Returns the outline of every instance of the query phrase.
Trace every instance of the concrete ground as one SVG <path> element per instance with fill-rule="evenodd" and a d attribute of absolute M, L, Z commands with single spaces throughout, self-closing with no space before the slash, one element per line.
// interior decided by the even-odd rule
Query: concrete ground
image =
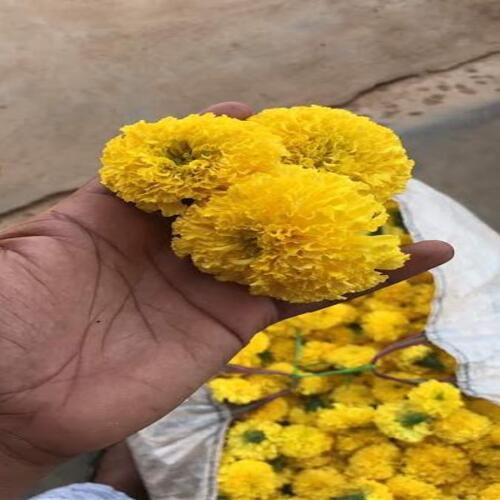
<path fill-rule="evenodd" d="M 258 108 L 309 102 L 348 107 L 397 129 L 417 163 L 416 176 L 463 202 L 500 232 L 500 29 L 500 5 L 497 0 L 360 0 L 356 2 L 283 0 L 240 2 L 232 0 L 172 0 L 168 2 L 117 0 L 77 2 L 70 0 L 41 0 L 37 3 L 8 0 L 0 5 L 1 74 L 0 91 L 0 229 L 48 208 L 96 172 L 101 145 L 122 123 L 196 111 L 218 100 L 236 99 L 246 101 Z M 41 485 L 42 489 L 85 478 L 89 474 L 88 455 L 62 467 Z"/>

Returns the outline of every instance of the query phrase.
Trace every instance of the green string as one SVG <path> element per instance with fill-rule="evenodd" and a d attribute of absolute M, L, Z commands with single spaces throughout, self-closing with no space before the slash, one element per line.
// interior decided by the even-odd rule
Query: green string
<path fill-rule="evenodd" d="M 292 375 L 298 378 L 317 377 L 322 377 L 336 375 L 342 375 L 359 374 L 373 371 L 375 368 L 375 364 L 367 364 L 356 367 L 343 369 L 342 369 L 311 373 L 306 373 L 302 374 L 300 373 Z"/>

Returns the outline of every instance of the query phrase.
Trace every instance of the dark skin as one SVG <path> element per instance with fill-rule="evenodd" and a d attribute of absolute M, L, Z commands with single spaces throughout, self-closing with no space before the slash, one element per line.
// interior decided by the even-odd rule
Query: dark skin
<path fill-rule="evenodd" d="M 169 247 L 169 220 L 143 213 L 112 195 L 94 180 L 50 210 L 0 234 L 0 498 L 15 498 L 60 462 L 81 452 L 102 448 L 119 441 L 169 412 L 214 374 L 261 329 L 284 318 L 324 307 L 332 303 L 293 305 L 268 298 L 251 296 L 244 287 L 229 283 L 222 283 L 196 270 L 189 261 L 177 259 Z M 448 261 L 454 252 L 450 246 L 441 242 L 420 242 L 406 248 L 411 257 L 404 268 L 391 273 L 386 285 L 400 281 Z M 249 107 L 238 103 L 222 103 L 207 110 L 244 119 L 252 113 Z"/>

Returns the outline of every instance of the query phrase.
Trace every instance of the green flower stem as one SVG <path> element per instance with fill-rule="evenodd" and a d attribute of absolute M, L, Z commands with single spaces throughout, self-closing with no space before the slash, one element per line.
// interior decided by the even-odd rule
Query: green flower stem
<path fill-rule="evenodd" d="M 292 374 L 293 377 L 299 378 L 318 377 L 322 377 L 338 375 L 342 375 L 357 374 L 369 372 L 373 372 L 376 367 L 374 364 L 365 364 L 357 367 L 319 372 L 313 373 L 302 373 Z"/>

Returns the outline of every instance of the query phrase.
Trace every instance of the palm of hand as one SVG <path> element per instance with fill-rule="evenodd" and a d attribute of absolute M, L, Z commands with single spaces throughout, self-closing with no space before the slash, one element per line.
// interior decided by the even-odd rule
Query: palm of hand
<path fill-rule="evenodd" d="M 1 243 L 3 276 L 7 281 L 10 298 L 0 298 L 4 310 L 0 341 L 0 399 L 4 422 L 22 426 L 22 438 L 35 447 L 64 455 L 113 443 L 166 413 L 217 371 L 256 331 L 279 318 L 272 300 L 250 296 L 240 286 L 220 283 L 196 271 L 188 262 L 177 259 L 169 248 L 169 227 L 165 221 L 139 212 L 92 183 L 46 214 L 12 231 Z"/>
<path fill-rule="evenodd" d="M 222 367 L 253 334 L 272 322 L 319 306 L 291 306 L 267 298 L 250 296 L 242 286 L 214 281 L 212 277 L 199 273 L 189 262 L 176 259 L 169 247 L 169 226 L 165 220 L 138 211 L 91 182 L 51 211 L 11 230 L 0 238 L 0 271 L 2 275 L 0 333 L 0 442 L 5 451 L 24 460 L 41 463 L 114 443 L 167 413 Z M 414 246 L 412 258 L 406 268 L 392 274 L 390 281 L 395 282 L 444 262 L 451 257 L 450 247 L 437 243 L 425 243 Z M 231 107 L 213 110 L 229 114 Z M 240 108 L 235 115 L 246 114 Z"/>

